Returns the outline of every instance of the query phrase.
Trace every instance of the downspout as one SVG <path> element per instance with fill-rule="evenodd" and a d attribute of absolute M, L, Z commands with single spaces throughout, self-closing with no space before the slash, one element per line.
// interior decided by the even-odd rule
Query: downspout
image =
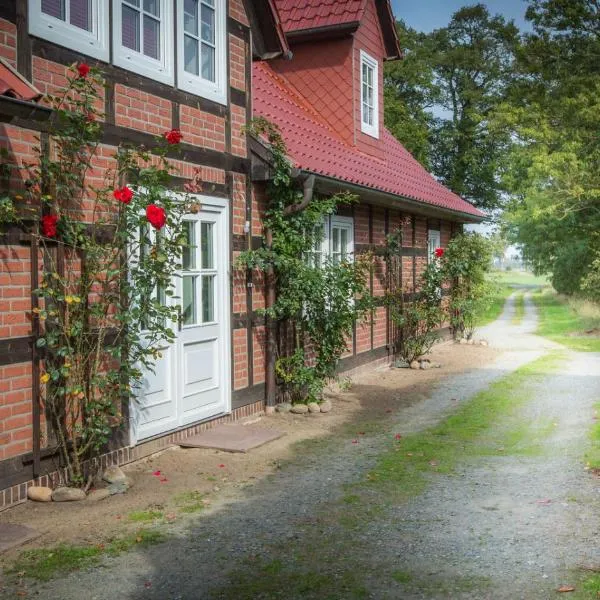
<path fill-rule="evenodd" d="M 279 321 L 267 315 L 266 325 L 266 414 L 272 414 L 275 410 L 275 406 L 277 402 L 276 364 L 278 351 L 277 338 L 278 340 Z M 289 215 L 305 209 L 311 202 L 314 194 L 315 176 L 303 174 L 297 179 L 303 179 L 303 199 L 301 203 L 287 207 L 285 213 Z M 271 308 L 276 303 L 276 281 L 273 267 L 269 266 L 266 272 L 267 295 L 266 302 L 267 308 Z M 271 248 L 273 241 L 273 234 L 271 229 L 266 229 L 265 234 L 266 247 Z"/>

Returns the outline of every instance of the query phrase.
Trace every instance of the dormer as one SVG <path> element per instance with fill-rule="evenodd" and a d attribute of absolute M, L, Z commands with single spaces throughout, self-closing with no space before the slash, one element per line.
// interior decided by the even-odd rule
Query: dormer
<path fill-rule="evenodd" d="M 400 58 L 401 54 L 389 0 L 307 0 L 300 2 L 293 0 L 275 0 L 282 26 L 293 56 L 291 60 L 276 60 L 272 67 L 287 79 L 344 141 L 369 154 L 380 157 L 383 152 L 381 141 L 383 133 L 383 62 Z"/>

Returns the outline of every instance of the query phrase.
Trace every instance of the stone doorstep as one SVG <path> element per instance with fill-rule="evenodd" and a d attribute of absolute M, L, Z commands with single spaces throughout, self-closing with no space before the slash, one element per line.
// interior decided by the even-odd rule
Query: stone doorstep
<path fill-rule="evenodd" d="M 38 537 L 42 534 L 26 526 L 15 524 L 8 524 L 0 523 L 0 553 L 12 548 L 23 544 L 26 542 Z"/>
<path fill-rule="evenodd" d="M 238 424 L 225 424 L 187 438 L 177 443 L 182 447 L 190 447 L 214 449 L 231 452 L 245 453 L 254 448 L 256 448 L 283 436 L 284 432 L 262 428 L 251 424 L 244 425 Z"/>

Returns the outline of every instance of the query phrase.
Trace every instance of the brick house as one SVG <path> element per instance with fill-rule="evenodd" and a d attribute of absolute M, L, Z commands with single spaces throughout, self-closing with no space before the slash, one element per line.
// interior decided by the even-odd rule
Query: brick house
<path fill-rule="evenodd" d="M 327 194 L 346 188 L 360 195 L 360 205 L 328 221 L 323 252 L 331 252 L 334 237 L 345 242 L 344 252 L 353 253 L 381 245 L 387 232 L 398 226 L 405 228 L 402 285 L 415 292 L 415 281 L 428 259 L 428 245 L 443 246 L 462 223 L 481 221 L 482 214 L 434 181 L 383 127 L 383 59 L 398 58 L 400 53 L 388 0 L 308 1 L 299 9 L 286 0 L 12 0 L 0 5 L 0 107 L 0 146 L 4 163 L 11 165 L 9 187 L 13 195 L 24 185 L 24 165 L 35 159 L 35 148 L 51 112 L 37 98 L 62 87 L 68 66 L 81 61 L 98 65 L 105 75 L 102 151 L 95 169 L 101 177 L 121 139 L 148 146 L 163 131 L 179 127 L 184 137 L 183 154 L 173 158 L 183 180 L 192 178 L 197 168 L 202 174 L 201 212 L 188 220 L 198 242 L 211 231 L 215 264 L 183 273 L 181 278 L 196 282 L 207 276 L 213 283 L 210 295 L 187 298 L 193 313 L 173 344 L 164 348 L 154 374 L 148 374 L 144 399 L 134 406 L 123 408 L 127 426 L 117 431 L 101 462 L 122 464 L 141 458 L 214 424 L 254 414 L 265 409 L 265 327 L 256 311 L 265 306 L 264 286 L 256 276 L 232 268 L 238 252 L 262 242 L 262 216 L 267 202 L 260 166 L 265 160 L 265 147 L 241 131 L 253 114 L 262 114 L 280 125 L 297 169 L 315 175 L 317 192 Z M 7 225 L 0 227 L 0 510 L 25 499 L 28 484 L 49 484 L 57 468 L 55 450 L 49 442 L 40 394 L 40 359 L 35 350 L 36 328 L 31 290 L 36 288 L 43 257 L 28 231 Z M 388 356 L 389 318 L 381 305 L 366 326 L 357 326 L 349 354 L 342 362 L 342 370 Z M 371 281 L 374 295 L 383 294 L 381 264 Z"/>

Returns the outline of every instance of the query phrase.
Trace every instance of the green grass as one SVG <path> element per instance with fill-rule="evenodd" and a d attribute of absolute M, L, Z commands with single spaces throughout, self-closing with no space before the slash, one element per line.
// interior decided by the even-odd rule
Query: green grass
<path fill-rule="evenodd" d="M 195 490 L 193 491 L 185 492 L 175 497 L 175 503 L 181 513 L 194 513 L 203 510 L 206 506 L 204 499 L 204 494 Z"/>
<path fill-rule="evenodd" d="M 156 521 L 162 519 L 164 515 L 162 511 L 150 510 L 144 511 L 135 511 L 128 514 L 128 520 L 132 522 L 144 523 Z"/>
<path fill-rule="evenodd" d="M 522 285 L 531 286 L 538 286 L 542 287 L 550 285 L 546 276 L 537 276 L 525 271 L 494 271 L 493 276 L 498 280 L 500 284 L 510 286 L 518 286 Z"/>
<path fill-rule="evenodd" d="M 512 320 L 512 325 L 521 325 L 525 312 L 525 308 L 524 293 L 519 293 L 515 295 L 514 314 Z"/>
<path fill-rule="evenodd" d="M 597 421 L 590 431 L 590 439 L 591 443 L 589 449 L 585 456 L 587 465 L 590 469 L 600 470 L 600 421 Z M 600 402 L 596 406 L 596 415 L 600 415 Z"/>
<path fill-rule="evenodd" d="M 548 291 L 534 294 L 533 299 L 538 309 L 539 319 L 537 334 L 559 343 L 574 350 L 588 352 L 600 352 L 600 336 L 586 336 L 585 332 L 600 327 L 600 316 L 596 315 L 595 310 L 600 311 L 590 304 L 582 301 L 568 300 Z"/>
<path fill-rule="evenodd" d="M 584 579 L 576 586 L 576 591 L 572 594 L 568 594 L 572 600 L 597 600 L 600 596 L 600 573 L 595 573 L 595 574 Z"/>
<path fill-rule="evenodd" d="M 490 302 L 480 314 L 476 317 L 476 326 L 481 327 L 493 322 L 499 318 L 503 311 L 507 299 L 514 290 L 510 287 L 504 284 L 498 284 Z"/>
<path fill-rule="evenodd" d="M 155 530 L 142 530 L 125 537 L 114 539 L 104 544 L 82 546 L 61 544 L 52 548 L 33 549 L 23 552 L 8 572 L 21 577 L 47 581 L 59 575 L 63 575 L 73 571 L 91 567 L 99 564 L 103 556 L 116 556 L 137 546 L 145 547 L 164 541 L 164 535 Z"/>

